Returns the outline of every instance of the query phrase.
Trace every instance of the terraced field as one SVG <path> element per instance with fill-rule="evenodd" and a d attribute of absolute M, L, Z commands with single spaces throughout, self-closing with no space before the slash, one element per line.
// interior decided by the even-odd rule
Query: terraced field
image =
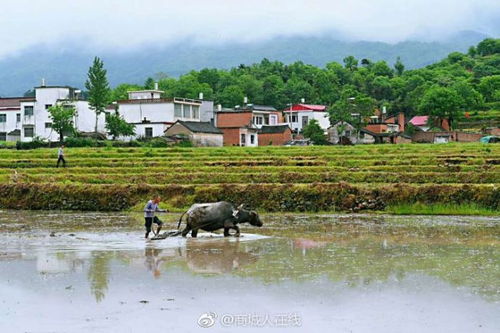
<path fill-rule="evenodd" d="M 111 210 L 125 209 L 135 206 L 154 193 L 161 193 L 170 209 L 182 209 L 194 202 L 218 200 L 243 201 L 255 207 L 271 211 L 297 211 L 383 209 L 386 204 L 419 202 L 440 203 L 472 203 L 495 209 L 499 209 L 500 193 L 500 145 L 470 144 L 423 145 L 382 145 L 314 147 L 204 148 L 170 148 L 162 149 L 132 148 L 66 148 L 67 168 L 55 169 L 56 149 L 41 149 L 26 151 L 0 150 L 0 206 L 5 208 Z"/>

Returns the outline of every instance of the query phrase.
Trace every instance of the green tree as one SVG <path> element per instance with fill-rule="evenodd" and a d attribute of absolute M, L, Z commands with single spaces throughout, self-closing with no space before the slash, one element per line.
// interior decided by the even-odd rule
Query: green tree
<path fill-rule="evenodd" d="M 495 76 L 485 77 L 481 78 L 478 87 L 479 90 L 488 102 L 500 101 L 500 75 L 493 75 Z"/>
<path fill-rule="evenodd" d="M 351 55 L 344 58 L 343 61 L 346 69 L 352 71 L 356 70 L 358 65 L 358 61 L 355 57 Z"/>
<path fill-rule="evenodd" d="M 113 101 L 124 100 L 128 99 L 128 93 L 129 91 L 140 90 L 144 88 L 138 85 L 125 83 L 119 85 L 111 91 L 111 100 Z"/>
<path fill-rule="evenodd" d="M 106 116 L 106 122 L 105 127 L 109 135 L 111 135 L 113 140 L 120 136 L 131 136 L 135 135 L 135 125 L 127 122 L 125 120 L 119 113 L 116 109 L 115 113 L 111 113 Z"/>
<path fill-rule="evenodd" d="M 327 139 L 323 129 L 320 126 L 318 120 L 314 119 L 311 119 L 307 125 L 303 127 L 302 131 L 305 138 L 309 138 L 315 145 L 323 145 L 327 144 Z"/>
<path fill-rule="evenodd" d="M 429 115 L 432 120 L 439 119 L 437 120 L 448 119 L 451 127 L 453 125 L 453 120 L 457 118 L 459 110 L 463 102 L 462 102 L 461 98 L 456 91 L 450 88 L 442 87 L 435 85 L 426 91 L 419 105 L 419 111 L 423 114 Z"/>
<path fill-rule="evenodd" d="M 399 56 L 398 56 L 395 65 L 394 63 L 395 72 L 396 70 L 396 75 L 401 76 L 403 74 L 405 67 L 401 60 Z"/>
<path fill-rule="evenodd" d="M 218 98 L 222 105 L 226 106 L 227 107 L 233 107 L 237 105 L 241 105 L 243 103 L 244 97 L 244 93 L 242 89 L 242 88 L 237 85 L 230 85 L 223 90 L 218 97 Z"/>
<path fill-rule="evenodd" d="M 477 46 L 477 53 L 482 56 L 492 55 L 493 54 L 500 53 L 500 39 L 487 38 L 480 42 Z"/>
<path fill-rule="evenodd" d="M 99 115 L 105 111 L 105 109 L 109 104 L 111 100 L 111 92 L 108 81 L 106 75 L 107 71 L 104 69 L 104 65 L 101 59 L 97 57 L 95 57 L 92 65 L 89 69 L 88 74 L 88 78 L 85 84 L 85 86 L 88 91 L 88 100 L 90 108 L 96 113 L 95 130 L 97 134 L 98 124 L 98 119 Z"/>
<path fill-rule="evenodd" d="M 66 104 L 64 105 L 58 104 L 48 108 L 49 117 L 52 123 L 52 128 L 55 132 L 59 134 L 59 139 L 62 144 L 65 134 L 73 134 L 75 130 L 74 127 L 74 118 L 76 111 L 72 105 Z"/>

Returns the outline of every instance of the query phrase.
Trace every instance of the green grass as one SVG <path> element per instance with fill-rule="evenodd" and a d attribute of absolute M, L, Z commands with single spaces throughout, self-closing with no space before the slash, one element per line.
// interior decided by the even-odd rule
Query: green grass
<path fill-rule="evenodd" d="M 500 216 L 500 211 L 481 206 L 473 203 L 461 204 L 434 204 L 412 203 L 413 204 L 403 203 L 404 204 L 399 204 L 388 206 L 384 212 L 397 215 L 468 215 L 491 216 Z"/>
<path fill-rule="evenodd" d="M 500 160 L 500 145 L 475 143 L 451 143 L 444 145 L 420 144 L 390 145 L 283 147 L 163 148 L 122 148 L 114 147 L 92 148 L 69 148 L 65 150 L 68 167 L 64 169 L 54 169 L 58 150 L 45 148 L 29 150 L 0 149 L 0 194 L 9 199 L 0 208 L 11 207 L 13 202 L 20 208 L 44 209 L 57 206 L 54 202 L 60 202 L 67 209 L 125 209 L 141 203 L 154 190 L 168 194 L 164 203 L 173 209 L 181 210 L 195 202 L 216 200 L 249 201 L 264 211 L 297 211 L 344 210 L 353 208 L 357 201 L 380 197 L 387 205 L 402 204 L 417 201 L 444 204 L 473 203 L 499 208 Z M 452 213 L 452 207 L 431 209 L 413 206 L 405 210 L 410 212 L 428 211 L 432 214 Z M 482 215 L 481 209 L 461 209 L 456 212 L 471 211 Z M 107 195 L 115 195 L 116 206 Z M 393 212 L 405 211 L 403 206 Z"/>

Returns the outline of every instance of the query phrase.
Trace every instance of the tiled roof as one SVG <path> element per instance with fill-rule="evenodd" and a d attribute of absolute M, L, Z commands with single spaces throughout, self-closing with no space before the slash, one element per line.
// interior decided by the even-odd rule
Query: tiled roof
<path fill-rule="evenodd" d="M 408 122 L 415 126 L 426 126 L 429 117 L 427 116 L 415 116 Z"/>
<path fill-rule="evenodd" d="M 325 105 L 305 104 L 295 104 L 291 106 L 291 111 L 307 110 L 312 111 L 326 111 L 326 107 Z M 290 109 L 286 109 L 283 111 L 290 111 Z"/>
<path fill-rule="evenodd" d="M 33 100 L 33 97 L 10 97 L 8 98 L 0 98 L 0 107 L 5 108 L 19 108 L 22 101 L 29 101 Z"/>
<path fill-rule="evenodd" d="M 179 119 L 178 123 L 182 125 L 188 129 L 192 132 L 197 133 L 205 133 L 220 134 L 224 133 L 222 131 L 214 126 L 209 122 L 202 122 L 184 121 L 180 121 Z"/>
<path fill-rule="evenodd" d="M 262 126 L 258 132 L 260 133 L 267 134 L 282 133 L 291 127 L 289 127 L 289 126 L 285 124 L 286 125 L 268 125 Z"/>

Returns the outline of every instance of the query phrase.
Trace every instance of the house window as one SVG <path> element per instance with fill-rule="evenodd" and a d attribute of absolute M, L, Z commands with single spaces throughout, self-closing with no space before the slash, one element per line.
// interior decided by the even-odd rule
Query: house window
<path fill-rule="evenodd" d="M 189 105 L 184 104 L 183 107 L 183 118 L 191 118 L 191 106 Z"/>
<path fill-rule="evenodd" d="M 6 116 L 8 115 L 4 114 L 0 114 L 0 123 L 6 123 Z"/>
<path fill-rule="evenodd" d="M 7 133 L 5 132 L 0 132 L 0 141 L 6 141 L 7 139 Z"/>
<path fill-rule="evenodd" d="M 255 144 L 255 135 L 250 135 L 250 142 L 252 145 Z"/>
<path fill-rule="evenodd" d="M 34 135 L 34 128 L 32 127 L 25 127 L 24 130 L 24 137 L 33 137 Z"/>
<path fill-rule="evenodd" d="M 359 136 L 362 140 L 365 136 L 365 133 L 364 132 L 360 132 L 359 135 Z"/>
<path fill-rule="evenodd" d="M 245 146 L 246 141 L 246 137 L 245 134 L 241 134 L 241 138 L 240 140 L 241 146 Z"/>
<path fill-rule="evenodd" d="M 199 110 L 199 106 L 192 106 L 192 117 L 195 119 L 199 119 L 200 117 Z"/>
<path fill-rule="evenodd" d="M 25 106 L 24 109 L 24 115 L 27 116 L 33 116 L 33 106 Z"/>
<path fill-rule="evenodd" d="M 153 136 L 153 128 L 151 127 L 146 127 L 145 130 L 145 137 L 148 138 L 152 138 Z"/>
<path fill-rule="evenodd" d="M 297 123 L 298 121 L 298 116 L 295 114 L 291 115 L 288 116 L 289 122 L 293 123 Z"/>
<path fill-rule="evenodd" d="M 21 122 L 21 115 L 22 114 L 18 113 L 16 115 L 16 121 L 17 123 Z"/>
<path fill-rule="evenodd" d="M 45 110 L 48 110 L 51 106 L 52 108 L 52 104 L 45 104 Z"/>
<path fill-rule="evenodd" d="M 349 130 L 345 130 L 344 132 L 344 136 L 349 137 L 351 136 L 351 131 Z"/>
<path fill-rule="evenodd" d="M 174 116 L 176 117 L 180 117 L 178 118 L 182 117 L 182 105 L 180 104 L 174 104 Z"/>
<path fill-rule="evenodd" d="M 45 125 L 46 130 L 47 129 L 52 128 L 52 123 L 50 122 L 46 122 Z"/>
<path fill-rule="evenodd" d="M 254 116 L 253 119 L 253 123 L 256 125 L 262 125 L 263 123 L 263 117 L 259 116 Z"/>

